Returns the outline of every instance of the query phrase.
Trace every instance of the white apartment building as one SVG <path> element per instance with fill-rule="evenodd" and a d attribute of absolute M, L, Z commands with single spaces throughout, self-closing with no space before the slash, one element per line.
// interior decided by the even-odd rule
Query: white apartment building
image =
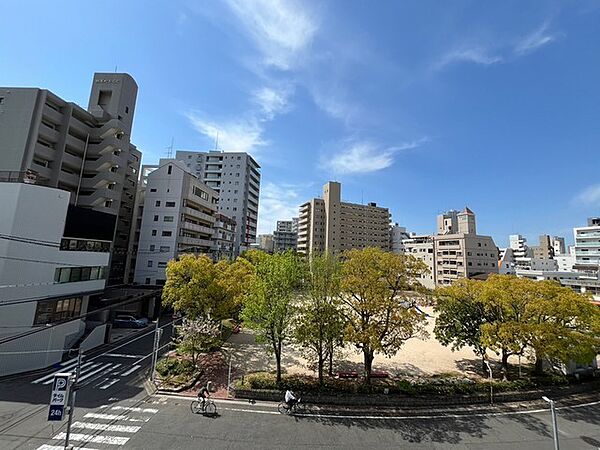
<path fill-rule="evenodd" d="M 62 189 L 36 185 L 34 179 L 27 175 L 23 178 L 13 178 L 11 182 L 0 182 L 0 203 L 2 209 L 0 223 L 0 376 L 44 368 L 61 361 L 64 353 L 77 343 L 86 350 L 104 342 L 106 325 L 98 327 L 83 340 L 86 324 L 83 319 L 64 322 L 87 312 L 90 295 L 104 290 L 108 273 L 109 255 L 115 224 L 115 215 L 71 206 L 73 194 Z"/>
<path fill-rule="evenodd" d="M 600 267 L 600 217 L 588 218 L 587 226 L 574 228 L 575 254 L 575 269 L 581 272 L 592 274 L 598 274 Z"/>
<path fill-rule="evenodd" d="M 434 289 L 436 286 L 436 258 L 434 250 L 434 237 L 429 235 L 421 235 L 411 234 L 410 236 L 402 241 L 403 253 L 409 255 L 411 255 L 425 263 L 428 269 L 428 273 L 423 274 L 419 279 L 419 282 L 425 287 L 429 289 Z"/>
<path fill-rule="evenodd" d="M 289 250 L 296 250 L 298 237 L 298 218 L 294 218 L 291 220 L 283 220 L 277 221 L 276 229 L 273 233 L 273 252 L 283 252 Z"/>
<path fill-rule="evenodd" d="M 389 252 L 390 244 L 389 230 L 390 226 L 390 214 L 387 208 L 378 207 L 375 203 L 369 203 L 365 205 L 350 203 L 341 201 L 341 183 L 330 181 L 323 186 L 323 199 L 315 198 L 301 205 L 298 226 L 298 252 L 305 254 L 310 254 L 314 252 L 341 252 L 352 249 L 359 249 L 369 247 L 378 247 Z"/>
<path fill-rule="evenodd" d="M 168 160 L 147 175 L 143 209 L 134 280 L 139 284 L 163 285 L 166 280 L 165 271 L 168 261 L 183 253 L 211 254 L 214 244 L 213 240 L 215 219 L 217 211 L 217 193 L 199 180 L 181 161 Z"/>
<path fill-rule="evenodd" d="M 405 227 L 401 227 L 396 223 L 390 227 L 390 251 L 397 254 L 401 254 L 405 252 L 405 248 L 403 242 L 405 239 L 409 239 L 410 235 L 407 231 Z"/>
<path fill-rule="evenodd" d="M 0 170 L 6 173 L 34 173 L 38 184 L 61 189 L 72 193 L 70 200 L 71 204 L 114 215 L 116 219 L 108 279 L 108 284 L 123 284 L 126 280 L 126 260 L 141 154 L 130 141 L 138 87 L 130 75 L 123 73 L 94 73 L 87 110 L 71 102 L 67 102 L 48 90 L 35 88 L 0 87 Z"/>
<path fill-rule="evenodd" d="M 236 223 L 235 252 L 236 256 L 245 250 L 249 248 L 250 244 L 256 241 L 260 184 L 260 166 L 249 154 L 241 152 L 230 152 L 212 151 L 206 152 L 176 151 L 176 159 L 181 161 L 202 181 L 217 192 L 219 198 L 218 211 L 232 218 Z"/>

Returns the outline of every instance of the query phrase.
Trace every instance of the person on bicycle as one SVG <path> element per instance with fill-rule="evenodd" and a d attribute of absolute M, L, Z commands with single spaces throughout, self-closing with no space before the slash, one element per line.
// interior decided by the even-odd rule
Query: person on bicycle
<path fill-rule="evenodd" d="M 288 389 L 285 394 L 285 403 L 289 406 L 287 407 L 291 409 L 297 402 L 298 401 L 294 392 Z"/>
<path fill-rule="evenodd" d="M 201 387 L 198 393 L 198 400 L 202 402 L 202 407 L 204 408 L 206 400 L 211 397 L 210 396 L 210 389 L 211 391 L 212 382 L 208 381 L 206 385 Z"/>

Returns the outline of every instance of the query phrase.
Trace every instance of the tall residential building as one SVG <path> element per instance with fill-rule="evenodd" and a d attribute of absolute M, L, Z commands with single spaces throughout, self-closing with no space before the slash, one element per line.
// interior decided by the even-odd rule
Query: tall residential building
<path fill-rule="evenodd" d="M 236 224 L 235 220 L 228 216 L 223 214 L 217 213 L 215 217 L 213 240 L 213 246 L 211 251 L 213 258 L 217 261 L 223 259 L 231 260 L 235 258 L 234 239 L 235 241 Z"/>
<path fill-rule="evenodd" d="M 206 152 L 176 151 L 176 159 L 181 161 L 202 181 L 217 192 L 219 198 L 218 211 L 232 218 L 236 222 L 237 226 L 234 246 L 236 255 L 249 248 L 250 244 L 256 241 L 260 184 L 260 166 L 249 154 L 243 153 L 212 151 Z"/>
<path fill-rule="evenodd" d="M 428 272 L 420 276 L 419 281 L 423 286 L 429 289 L 434 289 L 436 285 L 436 256 L 434 250 L 434 237 L 429 235 L 413 235 L 403 240 L 403 253 L 411 255 L 425 263 L 428 269 Z"/>
<path fill-rule="evenodd" d="M 552 238 L 548 235 L 539 235 L 539 246 L 532 247 L 533 253 L 533 257 L 536 259 L 544 259 L 546 260 L 553 259 L 554 255 L 554 250 Z"/>
<path fill-rule="evenodd" d="M 269 253 L 273 253 L 274 249 L 274 242 L 273 235 L 271 234 L 262 234 L 258 236 L 258 248 L 263 251 Z"/>
<path fill-rule="evenodd" d="M 296 250 L 298 237 L 298 218 L 294 218 L 291 220 L 281 221 L 277 221 L 276 229 L 273 233 L 273 252 L 283 252 L 289 250 Z"/>
<path fill-rule="evenodd" d="M 458 211 L 454 210 L 450 210 L 441 214 L 437 216 L 437 235 L 453 234 L 458 232 Z"/>
<path fill-rule="evenodd" d="M 410 238 L 410 235 L 407 231 L 405 227 L 401 227 L 396 223 L 390 227 L 390 248 L 391 252 L 398 254 L 405 253 L 405 247 L 403 241 Z"/>
<path fill-rule="evenodd" d="M 168 261 L 183 253 L 211 254 L 214 244 L 213 240 L 215 219 L 217 211 L 217 193 L 199 180 L 181 161 L 168 160 L 147 175 L 144 202 L 134 279 L 137 284 L 163 285 L 166 279 L 165 270 Z"/>
<path fill-rule="evenodd" d="M 574 228 L 575 254 L 575 270 L 592 275 L 598 276 L 600 269 L 600 217 L 593 217 L 587 219 L 587 226 Z"/>
<path fill-rule="evenodd" d="M 357 248 L 378 247 L 388 251 L 390 247 L 389 229 L 390 225 L 390 214 L 387 208 L 378 207 L 375 203 L 369 203 L 365 205 L 343 202 L 341 200 L 341 183 L 330 181 L 323 186 L 323 199 L 315 198 L 301 205 L 298 226 L 298 251 L 305 254 L 316 252 L 339 252 Z"/>
<path fill-rule="evenodd" d="M 116 219 L 109 267 L 108 284 L 123 284 L 126 280 L 126 261 L 141 154 L 130 141 L 138 87 L 133 78 L 126 73 L 95 73 L 93 79 L 87 110 L 73 103 L 66 101 L 46 89 L 0 87 L 0 172 L 27 172 L 36 179 L 37 184 L 60 189 L 70 192 L 69 204 L 113 215 Z"/>
<path fill-rule="evenodd" d="M 441 285 L 448 285 L 460 278 L 482 278 L 494 273 L 498 273 L 498 249 L 491 237 L 478 235 L 476 231 L 476 220 L 475 215 L 468 207 L 456 214 L 456 232 L 450 227 L 451 233 L 434 235 L 435 267 L 436 284 Z M 443 219 L 447 214 L 438 215 L 438 225 Z M 446 231 L 446 229 L 440 230 L 439 225 L 437 231 Z"/>

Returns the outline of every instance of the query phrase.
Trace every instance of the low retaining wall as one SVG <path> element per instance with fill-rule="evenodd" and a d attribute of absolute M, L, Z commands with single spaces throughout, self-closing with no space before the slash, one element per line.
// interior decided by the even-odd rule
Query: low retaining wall
<path fill-rule="evenodd" d="M 301 396 L 307 403 L 333 405 L 414 407 L 420 406 L 424 407 L 475 404 L 485 404 L 490 402 L 490 394 L 484 394 L 444 396 L 430 395 L 409 396 L 396 394 L 328 394 L 308 393 Z M 555 398 L 559 398 L 575 394 L 600 390 L 600 381 L 591 381 L 575 385 L 562 387 L 550 387 L 546 389 L 518 392 L 505 392 L 494 394 L 494 403 L 501 403 L 538 400 L 544 395 Z M 235 398 L 251 399 L 262 401 L 279 401 L 283 398 L 284 392 L 276 390 L 257 390 L 233 389 Z"/>

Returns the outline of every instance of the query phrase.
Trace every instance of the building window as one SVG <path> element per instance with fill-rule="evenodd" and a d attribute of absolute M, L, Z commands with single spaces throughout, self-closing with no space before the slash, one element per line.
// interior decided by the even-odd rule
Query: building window
<path fill-rule="evenodd" d="M 155 221 L 155 222 L 159 220 L 159 216 L 158 215 L 154 215 L 153 221 Z"/>
<path fill-rule="evenodd" d="M 169 252 L 170 250 L 170 246 L 160 246 L 160 252 Z"/>
<path fill-rule="evenodd" d="M 168 173 L 169 175 L 172 174 L 172 167 L 170 164 L 168 167 Z"/>
<path fill-rule="evenodd" d="M 163 231 L 162 234 L 163 237 L 168 237 L 172 236 L 172 231 Z"/>
<path fill-rule="evenodd" d="M 147 263 L 147 267 L 152 268 L 153 266 L 153 262 L 152 260 L 148 260 Z"/>
<path fill-rule="evenodd" d="M 152 230 L 152 236 L 157 236 L 157 230 Z"/>
<path fill-rule="evenodd" d="M 152 251 L 156 250 L 155 249 L 155 245 L 153 244 L 152 244 L 149 246 L 149 250 Z"/>
<path fill-rule="evenodd" d="M 150 192 L 157 192 L 157 189 L 156 188 L 152 188 L 151 187 Z"/>
<path fill-rule="evenodd" d="M 145 278 L 145 284 L 148 285 L 151 283 L 151 279 L 149 278 Z"/>
<path fill-rule="evenodd" d="M 173 222 L 174 220 L 174 216 L 164 216 L 163 220 L 165 221 L 163 222 Z"/>
<path fill-rule="evenodd" d="M 175 202 L 166 202 L 165 205 L 167 207 L 175 207 Z"/>
<path fill-rule="evenodd" d="M 160 200 L 157 200 L 155 203 L 155 207 L 160 207 L 161 203 Z"/>
<path fill-rule="evenodd" d="M 125 113 L 128 114 L 129 112 L 129 108 L 127 105 L 125 108 Z"/>
<path fill-rule="evenodd" d="M 55 269 L 55 283 L 63 283 L 85 281 L 104 279 L 106 274 L 106 268 L 103 266 L 88 266 L 84 267 L 77 267 L 59 268 Z"/>
<path fill-rule="evenodd" d="M 46 300 L 38 302 L 34 321 L 34 325 L 43 325 L 62 321 L 74 317 L 79 317 L 81 310 L 81 297 L 75 297 L 56 300 Z"/>
<path fill-rule="evenodd" d="M 166 268 L 167 266 L 167 262 L 158 262 L 157 267 L 160 268 Z"/>

